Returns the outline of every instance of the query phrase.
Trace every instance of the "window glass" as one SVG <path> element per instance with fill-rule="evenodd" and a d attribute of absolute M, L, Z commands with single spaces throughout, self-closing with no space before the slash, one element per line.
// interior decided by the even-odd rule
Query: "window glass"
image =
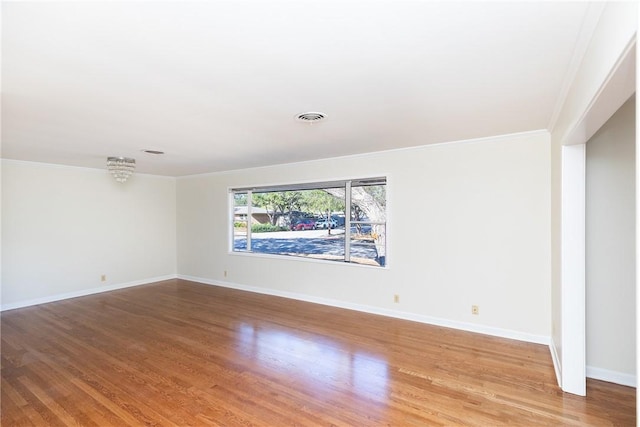
<path fill-rule="evenodd" d="M 232 189 L 234 211 L 232 251 L 300 257 L 381 266 L 386 264 L 386 178 L 376 178 L 370 180 L 344 181 L 246 189 Z"/>
<path fill-rule="evenodd" d="M 247 241 L 248 217 L 248 194 L 246 193 L 233 193 L 233 230 L 234 250 L 239 251 L 244 251 L 248 250 Z"/>
<path fill-rule="evenodd" d="M 351 187 L 351 232 L 352 244 L 351 253 L 352 257 L 365 258 L 363 262 L 372 261 L 378 265 L 384 266 L 386 262 L 386 182 L 385 184 L 359 185 Z"/>

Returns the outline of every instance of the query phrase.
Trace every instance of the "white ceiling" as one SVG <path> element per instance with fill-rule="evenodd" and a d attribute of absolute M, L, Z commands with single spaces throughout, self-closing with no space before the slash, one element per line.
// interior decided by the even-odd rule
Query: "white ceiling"
<path fill-rule="evenodd" d="M 585 2 L 442 2 L 389 0 L 383 1 L 237 0 L 194 2 L 2 2 L 2 158 L 104 168 L 107 155 L 136 157 L 139 172 L 177 176 L 316 159 L 549 128 L 584 46 L 591 34 L 595 7 Z M 326 121 L 311 125 L 294 121 L 295 114 L 317 110 L 329 115 Z M 165 150 L 164 157 L 144 154 L 141 149 Z"/>

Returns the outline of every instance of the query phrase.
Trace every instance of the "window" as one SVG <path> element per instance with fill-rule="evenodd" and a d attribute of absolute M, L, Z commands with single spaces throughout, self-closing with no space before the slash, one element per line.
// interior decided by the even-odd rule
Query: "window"
<path fill-rule="evenodd" d="M 237 188 L 230 190 L 233 207 L 232 230 L 232 251 L 300 257 L 378 266 L 386 266 L 386 177 L 267 187 Z"/>

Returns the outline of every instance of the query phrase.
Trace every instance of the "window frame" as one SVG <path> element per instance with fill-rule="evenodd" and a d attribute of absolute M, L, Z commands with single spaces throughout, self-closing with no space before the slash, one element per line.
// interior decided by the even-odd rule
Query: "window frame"
<path fill-rule="evenodd" d="M 388 174 L 382 174 L 367 178 L 353 178 L 325 181 L 315 181 L 291 184 L 262 185 L 241 187 L 228 187 L 229 213 L 230 224 L 229 231 L 229 242 L 228 253 L 232 255 L 261 257 L 279 259 L 297 260 L 301 261 L 337 264 L 379 269 L 387 269 L 389 265 L 387 255 L 389 246 L 388 241 Z M 333 260 L 313 258 L 304 256 L 289 255 L 258 252 L 252 251 L 251 238 L 251 222 L 253 206 L 252 202 L 254 193 L 282 192 L 289 191 L 322 190 L 326 188 L 345 188 L 345 194 L 344 200 L 345 206 L 344 260 Z M 385 259 L 383 265 L 372 265 L 351 262 L 351 240 L 352 236 L 351 227 L 358 224 L 369 225 L 382 225 L 385 230 Z M 385 221 L 355 221 L 351 219 L 352 212 L 351 195 L 351 189 L 355 186 L 371 186 L 374 185 L 385 185 Z M 234 210 L 236 206 L 234 196 L 239 193 L 247 195 L 247 246 L 245 250 L 235 250 Z"/>

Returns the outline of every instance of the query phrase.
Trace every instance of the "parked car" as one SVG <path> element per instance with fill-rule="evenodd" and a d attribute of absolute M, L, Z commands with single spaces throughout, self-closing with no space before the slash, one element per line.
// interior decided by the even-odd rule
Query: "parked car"
<path fill-rule="evenodd" d="M 300 230 L 311 230 L 315 228 L 315 221 L 311 219 L 302 219 L 291 225 L 290 229 L 293 230 L 299 231 Z"/>
<path fill-rule="evenodd" d="M 337 227 L 337 223 L 334 219 L 330 219 L 328 222 L 326 218 L 321 218 L 315 222 L 315 228 L 318 229 L 325 229 L 329 227 L 329 228 L 333 229 Z"/>

